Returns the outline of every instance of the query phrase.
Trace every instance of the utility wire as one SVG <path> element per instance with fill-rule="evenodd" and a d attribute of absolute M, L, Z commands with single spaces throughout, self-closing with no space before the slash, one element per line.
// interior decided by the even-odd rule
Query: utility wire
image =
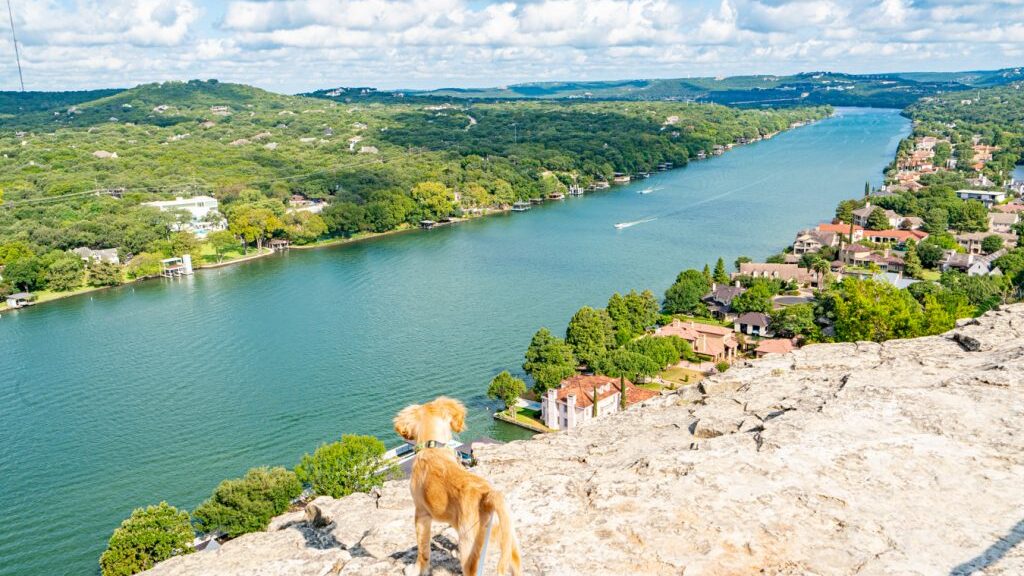
<path fill-rule="evenodd" d="M 24 93 L 25 88 L 20 60 L 20 55 L 16 36 L 13 16 L 13 12 L 11 6 L 11 1 L 7 0 L 8 9 L 14 47 L 21 89 Z"/>

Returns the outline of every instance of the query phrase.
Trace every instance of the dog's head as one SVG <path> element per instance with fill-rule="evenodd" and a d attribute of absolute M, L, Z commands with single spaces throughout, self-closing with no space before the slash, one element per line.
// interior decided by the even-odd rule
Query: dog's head
<path fill-rule="evenodd" d="M 455 433 L 462 432 L 465 428 L 465 418 L 467 411 L 462 403 L 454 399 L 446 397 L 440 397 L 424 405 L 410 405 L 399 412 L 394 419 L 394 428 L 399 435 L 408 440 L 415 441 L 426 431 L 442 423 Z"/>

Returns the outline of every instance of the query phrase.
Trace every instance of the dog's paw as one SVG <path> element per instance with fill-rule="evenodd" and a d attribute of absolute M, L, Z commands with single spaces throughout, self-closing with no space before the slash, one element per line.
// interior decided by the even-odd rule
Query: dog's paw
<path fill-rule="evenodd" d="M 421 574 L 424 574 L 428 571 L 421 572 L 417 564 L 413 563 L 415 564 L 410 564 L 405 567 L 403 572 L 404 576 L 421 576 Z"/>

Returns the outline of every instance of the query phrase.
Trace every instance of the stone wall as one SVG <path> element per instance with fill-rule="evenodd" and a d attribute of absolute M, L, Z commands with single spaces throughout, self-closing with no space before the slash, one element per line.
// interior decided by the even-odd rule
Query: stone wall
<path fill-rule="evenodd" d="M 845 575 L 1024 575 L 1024 474 L 1024 304 L 964 322 L 948 335 L 903 341 L 821 345 L 740 365 L 696 388 L 665 396 L 581 428 L 481 450 L 479 472 L 503 490 L 516 518 L 526 574 Z M 226 544 L 218 551 L 171 559 L 147 573 L 153 575 L 270 575 L 399 574 L 416 557 L 411 503 L 406 484 L 394 481 L 375 494 L 314 501 L 325 517 L 312 523 L 300 512 L 278 517 L 267 533 L 250 534 Z M 457 574 L 454 533 L 436 525 L 432 556 L 436 575 Z M 493 574 L 497 553 L 492 545 L 486 571 Z"/>

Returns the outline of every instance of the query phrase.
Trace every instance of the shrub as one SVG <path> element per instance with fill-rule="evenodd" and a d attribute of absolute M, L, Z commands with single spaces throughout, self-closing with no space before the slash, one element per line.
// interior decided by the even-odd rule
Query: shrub
<path fill-rule="evenodd" d="M 194 534 L 187 511 L 180 511 L 164 502 L 158 505 L 135 509 L 112 534 L 107 548 L 100 557 L 99 562 L 103 576 L 128 576 L 152 568 L 154 564 L 174 556 L 193 552 Z"/>
<path fill-rule="evenodd" d="M 260 467 L 249 470 L 243 478 L 224 480 L 218 485 L 209 499 L 201 504 L 192 515 L 198 527 L 205 532 L 222 531 L 233 538 L 246 533 L 264 530 L 273 517 L 285 511 L 292 500 L 302 492 L 302 486 L 296 474 L 281 467 L 272 468 Z"/>
<path fill-rule="evenodd" d="M 339 498 L 355 492 L 367 492 L 373 488 L 379 486 L 394 474 L 394 466 L 383 458 L 386 450 L 383 443 L 373 436 L 343 435 L 341 442 L 320 445 L 312 455 L 307 454 L 303 456 L 295 471 L 299 480 L 310 485 L 316 494 Z"/>
<path fill-rule="evenodd" d="M 716 370 L 721 373 L 726 371 L 730 368 L 730 364 L 728 362 L 724 361 L 719 361 L 715 366 Z"/>

